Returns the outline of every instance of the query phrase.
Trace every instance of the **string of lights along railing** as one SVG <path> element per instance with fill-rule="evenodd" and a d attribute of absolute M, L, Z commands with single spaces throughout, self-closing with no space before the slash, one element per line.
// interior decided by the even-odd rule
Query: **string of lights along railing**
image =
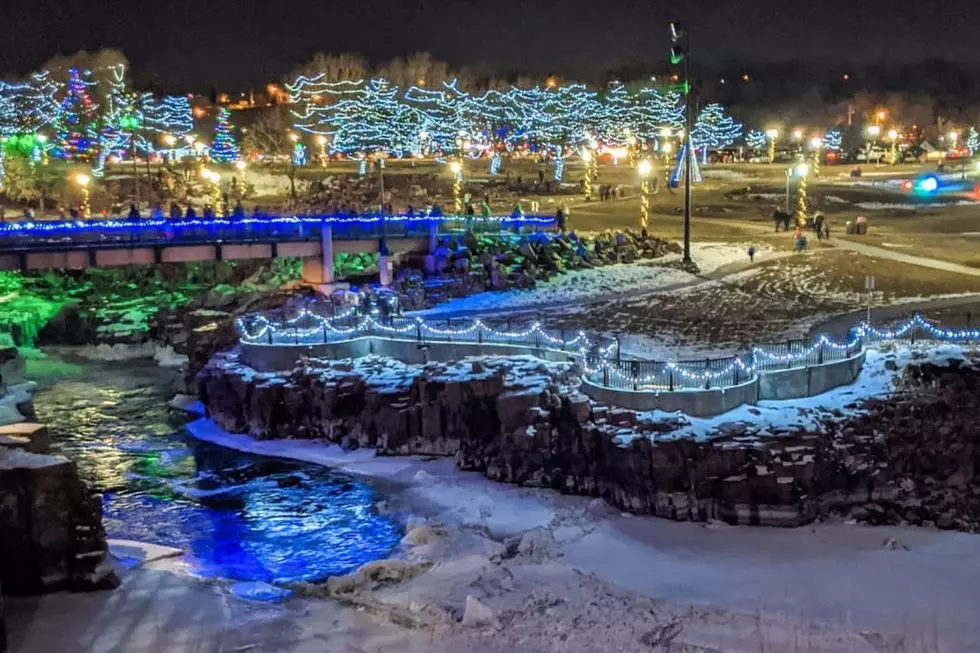
<path fill-rule="evenodd" d="M 865 322 L 858 327 L 858 331 L 864 336 L 869 336 L 878 340 L 890 340 L 902 338 L 908 335 L 912 335 L 917 328 L 922 330 L 931 337 L 937 340 L 948 341 L 971 341 L 980 340 L 980 329 L 945 329 L 928 320 L 922 314 L 918 314 L 891 329 L 877 329 L 872 324 Z"/>
<path fill-rule="evenodd" d="M 467 216 L 361 215 L 328 214 L 324 215 L 280 216 L 259 216 L 239 218 L 185 219 L 178 220 L 156 219 L 144 219 L 136 220 L 120 219 L 56 221 L 29 221 L 0 223 L 0 235 L 22 234 L 37 234 L 133 230 L 141 228 L 156 229 L 238 228 L 243 227 L 308 226 L 354 227 L 363 225 L 400 224 L 424 225 L 455 224 L 503 226 L 510 225 L 523 225 L 545 227 L 555 224 L 555 217 L 542 215 L 502 216 Z"/>
<path fill-rule="evenodd" d="M 328 318 L 304 309 L 294 317 L 278 322 L 273 322 L 261 314 L 239 317 L 235 323 L 243 340 L 248 344 L 281 344 L 275 342 L 277 335 L 295 344 L 311 344 L 307 339 L 332 334 L 340 336 L 372 335 L 372 331 L 387 335 L 415 333 L 454 338 L 473 336 L 472 341 L 479 341 L 484 338 L 525 339 L 538 336 L 550 346 L 555 346 L 576 353 L 590 349 L 593 343 L 584 331 L 579 331 L 570 339 L 548 332 L 537 321 L 522 331 L 498 330 L 477 319 L 465 327 L 457 328 L 447 325 L 444 329 L 421 318 L 407 319 L 402 326 L 395 326 L 373 316 L 361 316 L 350 326 L 336 326 L 335 322 L 355 316 L 352 308 L 338 315 Z M 313 325 L 302 327 L 298 325 L 305 320 L 312 321 Z M 253 331 L 248 321 L 254 321 L 259 327 Z"/>

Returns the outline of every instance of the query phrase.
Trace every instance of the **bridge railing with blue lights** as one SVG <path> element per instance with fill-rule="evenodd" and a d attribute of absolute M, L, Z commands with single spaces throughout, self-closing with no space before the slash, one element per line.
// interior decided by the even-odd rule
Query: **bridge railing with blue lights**
<path fill-rule="evenodd" d="M 437 233 L 458 233 L 468 229 L 477 232 L 519 232 L 548 230 L 555 225 L 555 217 L 538 215 L 522 216 L 463 217 L 451 216 L 359 216 L 325 215 L 321 216 L 257 216 L 238 219 L 229 218 L 166 220 L 161 219 L 131 220 L 22 221 L 0 223 L 0 247 L 6 250 L 31 250 L 172 245 L 186 244 L 296 242 L 319 240 L 325 227 L 332 227 L 332 240 L 364 240 L 381 238 L 382 232 L 390 239 L 419 239 L 431 237 L 433 227 Z"/>

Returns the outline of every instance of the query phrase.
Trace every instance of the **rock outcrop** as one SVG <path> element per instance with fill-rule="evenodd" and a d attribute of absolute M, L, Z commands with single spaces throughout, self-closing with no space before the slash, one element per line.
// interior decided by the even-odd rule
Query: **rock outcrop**
<path fill-rule="evenodd" d="M 0 542 L 0 585 L 6 594 L 37 594 L 64 590 L 83 591 L 114 588 L 120 582 L 106 559 L 108 550 L 102 520 L 101 496 L 88 491 L 79 478 L 74 464 L 63 457 L 15 451 L 0 451 Z"/>
<path fill-rule="evenodd" d="M 796 432 L 763 439 L 734 424 L 710 441 L 655 438 L 656 433 L 676 430 L 678 423 L 649 421 L 631 411 L 604 407 L 575 392 L 569 364 L 545 364 L 533 359 L 494 359 L 413 367 L 375 358 L 346 361 L 306 360 L 289 375 L 261 374 L 240 364 L 235 353 L 218 355 L 198 376 L 199 393 L 214 420 L 227 431 L 248 433 L 257 438 L 321 438 L 350 447 L 367 446 L 389 455 L 454 455 L 460 468 L 483 472 L 493 480 L 604 498 L 623 510 L 681 520 L 723 520 L 732 524 L 802 525 L 829 511 L 854 508 L 868 521 L 925 523 L 971 530 L 980 527 L 980 480 L 972 417 L 980 407 L 980 371 L 914 367 L 906 381 L 918 390 L 911 398 L 873 403 L 867 415 L 827 426 L 825 433 Z M 942 390 L 921 394 L 922 385 Z"/>

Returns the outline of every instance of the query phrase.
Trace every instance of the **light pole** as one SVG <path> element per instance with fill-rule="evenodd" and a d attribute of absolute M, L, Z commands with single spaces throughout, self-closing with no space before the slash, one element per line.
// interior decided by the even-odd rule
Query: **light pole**
<path fill-rule="evenodd" d="M 899 132 L 895 129 L 888 130 L 887 137 L 891 143 L 890 154 L 890 165 L 896 165 L 898 161 L 898 144 Z"/>
<path fill-rule="evenodd" d="M 868 141 L 866 147 L 866 163 L 870 164 L 871 160 L 871 155 L 873 144 L 881 135 L 881 128 L 878 124 L 867 127 L 866 132 L 868 137 Z M 880 158 L 878 163 L 880 164 Z"/>
<path fill-rule="evenodd" d="M 646 230 L 648 226 L 649 210 L 649 178 L 652 166 L 648 159 L 643 159 L 639 164 L 638 168 L 641 180 L 640 217 L 640 222 L 641 230 Z"/>
<path fill-rule="evenodd" d="M 581 155 L 585 168 L 585 175 L 583 181 L 583 194 L 586 201 L 590 201 L 592 197 L 592 167 L 591 163 L 593 155 L 587 144 L 583 149 Z"/>
<path fill-rule="evenodd" d="M 211 206 L 214 212 L 215 217 L 220 217 L 221 208 L 220 207 L 221 202 L 220 181 L 220 174 L 207 168 L 201 168 L 200 175 L 205 182 L 210 184 L 210 198 Z"/>
<path fill-rule="evenodd" d="M 453 177 L 453 190 L 454 212 L 457 216 L 463 212 L 462 199 L 461 195 L 462 191 L 462 164 L 457 158 L 451 162 L 450 167 Z"/>
<path fill-rule="evenodd" d="M 672 44 L 671 53 L 671 63 L 675 65 L 679 63 L 683 64 L 681 87 L 685 101 L 685 117 L 684 136 L 686 140 L 684 150 L 685 155 L 684 168 L 685 173 L 684 214 L 684 240 L 683 261 L 687 263 L 691 262 L 691 226 L 693 203 L 693 145 L 691 137 L 692 130 L 694 105 L 691 89 L 689 64 L 690 56 L 690 37 L 688 32 L 677 23 L 671 23 L 670 27 Z"/>
<path fill-rule="evenodd" d="M 319 147 L 319 153 L 321 168 L 326 168 L 328 163 L 328 159 L 326 151 L 326 147 L 327 139 L 324 135 L 319 135 L 316 137 L 316 141 Z"/>
<path fill-rule="evenodd" d="M 247 189 L 247 161 L 240 159 L 234 163 L 235 168 L 239 171 L 241 178 L 241 188 L 239 192 L 241 199 L 244 199 Z"/>
<path fill-rule="evenodd" d="M 796 174 L 800 177 L 798 209 L 797 222 L 798 226 L 803 226 L 806 222 L 808 210 L 807 193 L 807 179 L 809 172 L 809 165 L 802 163 L 796 167 Z"/>
<path fill-rule="evenodd" d="M 81 215 L 84 219 L 90 217 L 91 208 L 90 205 L 90 194 L 89 192 L 90 176 L 84 173 L 80 173 L 76 175 L 75 180 L 81 189 L 82 193 L 82 199 Z"/>
<path fill-rule="evenodd" d="M 813 156 L 811 166 L 811 170 L 815 177 L 819 177 L 821 153 L 821 149 L 823 145 L 823 139 L 820 137 L 813 137 L 810 141 L 809 145 L 813 153 Z"/>
<path fill-rule="evenodd" d="M 771 165 L 775 161 L 776 147 L 776 141 L 779 135 L 778 129 L 771 128 L 766 131 L 766 135 L 768 139 L 768 161 Z"/>

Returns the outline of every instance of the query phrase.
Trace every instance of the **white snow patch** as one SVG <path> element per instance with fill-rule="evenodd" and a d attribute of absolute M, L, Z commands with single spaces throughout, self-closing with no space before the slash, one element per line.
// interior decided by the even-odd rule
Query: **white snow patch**
<path fill-rule="evenodd" d="M 755 178 L 755 177 L 739 171 L 724 169 L 718 169 L 705 168 L 701 170 L 702 178 L 727 181 L 742 181 Z"/>
<path fill-rule="evenodd" d="M 865 210 L 891 210 L 914 211 L 920 209 L 946 208 L 956 206 L 973 206 L 978 203 L 967 200 L 958 200 L 960 201 L 942 203 L 938 202 L 921 204 L 905 203 L 862 202 L 855 204 L 856 207 Z"/>
<path fill-rule="evenodd" d="M 823 420 L 833 417 L 839 420 L 859 413 L 858 405 L 868 399 L 887 397 L 893 393 L 895 381 L 909 364 L 929 362 L 943 364 L 949 360 L 967 360 L 965 347 L 957 345 L 924 346 L 918 347 L 897 347 L 893 351 L 868 349 L 865 365 L 857 379 L 852 385 L 840 387 L 817 396 L 781 401 L 760 401 L 757 406 L 744 405 L 716 417 L 706 418 L 691 417 L 680 413 L 668 413 L 653 411 L 638 413 L 637 419 L 656 421 L 668 416 L 683 416 L 691 425 L 660 437 L 668 439 L 691 437 L 703 440 L 716 433 L 722 424 L 733 422 L 744 422 L 760 429 L 759 435 L 765 436 L 780 431 L 801 429 L 817 430 Z M 898 368 L 892 371 L 885 366 L 890 360 Z M 620 438 L 625 443 L 632 438 Z"/>

